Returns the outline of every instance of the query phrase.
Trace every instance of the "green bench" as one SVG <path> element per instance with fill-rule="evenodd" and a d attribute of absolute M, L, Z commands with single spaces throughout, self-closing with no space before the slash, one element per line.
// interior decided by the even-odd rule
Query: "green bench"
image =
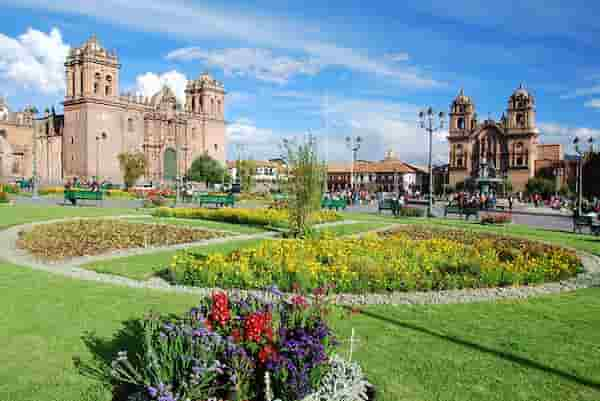
<path fill-rule="evenodd" d="M 322 199 L 321 204 L 321 208 L 330 209 L 335 209 L 336 211 L 340 209 L 345 210 L 347 206 L 346 201 L 342 199 Z"/>
<path fill-rule="evenodd" d="M 393 199 L 389 198 L 391 199 L 383 199 L 378 202 L 378 213 L 380 213 L 385 210 L 389 210 L 393 212 L 396 210 L 397 206 L 397 201 Z"/>
<path fill-rule="evenodd" d="M 103 200 L 104 193 L 101 191 L 76 190 L 75 190 L 64 190 L 64 200 L 70 202 L 74 205 L 76 205 L 78 200 L 82 200 L 101 201 Z"/>
<path fill-rule="evenodd" d="M 444 217 L 446 217 L 450 214 L 455 214 L 461 217 L 464 215 L 466 220 L 469 220 L 470 216 L 478 217 L 479 213 L 479 209 L 471 207 L 462 208 L 456 205 L 447 205 L 444 210 Z"/>
<path fill-rule="evenodd" d="M 201 194 L 196 197 L 196 201 L 200 206 L 212 204 L 218 207 L 228 206 L 233 207 L 235 203 L 235 199 L 233 194 L 227 195 L 219 195 Z"/>
<path fill-rule="evenodd" d="M 596 236 L 600 235 L 600 222 L 594 222 L 593 217 L 589 216 L 580 216 L 573 218 L 573 229 L 574 233 L 582 233 L 583 228 L 588 227 L 591 233 Z"/>
<path fill-rule="evenodd" d="M 288 195 L 286 194 L 275 193 L 277 194 L 273 194 L 272 197 L 274 201 L 287 201 L 288 199 Z"/>

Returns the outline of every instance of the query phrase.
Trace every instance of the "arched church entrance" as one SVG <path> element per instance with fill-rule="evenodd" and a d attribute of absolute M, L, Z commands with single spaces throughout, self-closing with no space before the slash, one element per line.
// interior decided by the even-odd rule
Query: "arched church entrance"
<path fill-rule="evenodd" d="M 175 149 L 171 148 L 166 148 L 163 159 L 163 176 L 166 181 L 175 181 L 177 174 L 177 155 Z"/>

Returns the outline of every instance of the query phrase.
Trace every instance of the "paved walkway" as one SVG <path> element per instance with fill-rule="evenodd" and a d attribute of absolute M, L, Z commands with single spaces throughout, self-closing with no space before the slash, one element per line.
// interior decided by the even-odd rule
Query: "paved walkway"
<path fill-rule="evenodd" d="M 62 219 L 31 223 L 0 230 L 0 254 L 4 260 L 17 265 L 83 280 L 100 282 L 138 288 L 145 288 L 173 292 L 203 294 L 209 294 L 215 289 L 172 285 L 159 278 L 153 278 L 147 281 L 139 281 L 115 275 L 99 273 L 78 267 L 82 264 L 95 261 L 181 248 L 242 240 L 263 239 L 277 237 L 279 233 L 269 232 L 247 235 L 237 235 L 192 243 L 161 247 L 133 249 L 90 257 L 78 258 L 59 263 L 47 263 L 36 259 L 27 252 L 16 247 L 16 242 L 19 232 L 31 230 L 36 225 L 48 224 L 77 219 Z M 367 294 L 339 294 L 334 297 L 335 303 L 348 305 L 365 304 L 439 304 L 477 302 L 501 299 L 518 299 L 591 287 L 600 286 L 600 258 L 583 252 L 578 252 L 584 266 L 584 272 L 572 279 L 530 287 L 514 287 L 426 292 Z M 318 225 L 319 228 L 323 227 L 358 223 L 354 221 L 342 221 Z M 241 293 L 246 293 L 264 296 L 264 291 L 235 291 Z M 105 218 L 130 218 L 133 216 L 115 216 Z M 389 226 L 375 231 L 389 230 Z"/>

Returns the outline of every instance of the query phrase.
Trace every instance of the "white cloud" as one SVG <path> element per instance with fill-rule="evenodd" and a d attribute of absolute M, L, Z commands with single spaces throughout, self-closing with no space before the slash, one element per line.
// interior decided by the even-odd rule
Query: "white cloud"
<path fill-rule="evenodd" d="M 245 77 L 250 76 L 259 80 L 281 84 L 286 83 L 292 76 L 301 74 L 308 75 L 315 75 L 321 67 L 318 62 L 308 59 L 304 60 L 285 56 L 275 56 L 271 51 L 263 49 L 249 48 L 226 49 L 213 51 L 206 51 L 196 47 L 178 49 L 169 53 L 166 59 L 187 61 L 200 60 L 209 66 L 221 68 L 228 75 L 233 75 Z"/>
<path fill-rule="evenodd" d="M 401 53 L 386 54 L 386 58 L 387 59 L 394 62 L 400 62 L 409 60 L 409 56 L 408 53 L 406 53 L 401 52 Z"/>
<path fill-rule="evenodd" d="M 245 149 L 242 158 L 259 159 L 267 159 L 279 157 L 281 152 L 279 146 L 283 138 L 288 136 L 282 133 L 278 133 L 268 128 L 261 128 L 256 126 L 255 122 L 250 119 L 245 118 L 241 118 L 227 125 L 227 135 L 229 144 L 228 148 L 229 152 L 228 156 L 229 160 L 237 158 L 236 151 L 237 151 L 236 144 L 244 145 Z"/>
<path fill-rule="evenodd" d="M 13 85 L 47 94 L 63 93 L 65 86 L 65 78 L 64 63 L 70 47 L 63 42 L 60 31 L 54 27 L 49 34 L 30 28 L 16 39 L 0 33 L 0 77 Z"/>
<path fill-rule="evenodd" d="M 316 26 L 308 21 L 295 21 L 279 17 L 267 17 L 248 14 L 243 15 L 230 8 L 225 11 L 199 4 L 177 0 L 166 2 L 159 0 L 104 0 L 101 5 L 95 2 L 72 0 L 55 0 L 51 2 L 40 0 L 7 0 L 16 6 L 42 9 L 92 17 L 115 24 L 150 32 L 161 32 L 190 39 L 232 39 L 251 44 L 256 47 L 301 52 L 310 65 L 301 68 L 313 69 L 312 60 L 316 59 L 319 64 L 342 66 L 350 70 L 379 76 L 410 87 L 433 87 L 442 83 L 424 75 L 418 68 L 394 65 L 383 57 L 369 55 L 359 50 L 342 46 L 322 39 L 326 27 L 321 24 Z M 287 62 L 280 67 L 285 71 L 290 68 Z M 273 76 L 267 72 L 266 77 Z M 330 33 L 336 34 L 332 28 Z"/>
<path fill-rule="evenodd" d="M 187 82 L 186 76 L 175 70 L 174 70 L 161 74 L 157 74 L 150 72 L 136 76 L 136 93 L 146 97 L 151 97 L 162 89 L 162 87 L 166 85 L 173 90 L 180 103 L 185 103 L 185 89 Z"/>
<path fill-rule="evenodd" d="M 600 109 L 600 99 L 596 98 L 595 99 L 591 99 L 585 103 L 585 107 L 597 109 Z"/>
<path fill-rule="evenodd" d="M 560 98 L 564 100 L 573 99 L 580 97 L 583 97 L 592 95 L 596 95 L 600 94 L 600 85 L 596 85 L 586 88 L 581 88 L 574 90 L 575 91 L 560 96 Z"/>
<path fill-rule="evenodd" d="M 540 135 L 542 143 L 557 143 L 562 144 L 565 152 L 569 153 L 573 152 L 573 147 L 572 143 L 575 137 L 577 137 L 584 141 L 591 137 L 597 141 L 600 137 L 600 129 L 597 129 L 585 127 L 574 127 L 550 122 L 552 123 L 542 123 L 538 124 L 542 135 Z"/>

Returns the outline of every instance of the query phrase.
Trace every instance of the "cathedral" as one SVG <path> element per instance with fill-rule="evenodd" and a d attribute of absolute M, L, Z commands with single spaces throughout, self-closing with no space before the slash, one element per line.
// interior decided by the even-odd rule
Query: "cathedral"
<path fill-rule="evenodd" d="M 124 152 L 144 152 L 148 164 L 143 181 L 158 183 L 170 182 L 187 171 L 195 158 L 205 153 L 218 160 L 225 163 L 226 127 L 224 116 L 225 94 L 224 85 L 207 74 L 187 83 L 185 91 L 185 104 L 180 103 L 171 89 L 165 86 L 150 98 L 120 93 L 119 86 L 120 63 L 117 55 L 103 48 L 96 37 L 94 35 L 80 47 L 71 49 L 65 62 L 66 76 L 66 90 L 63 115 L 47 111 L 42 118 L 33 118 L 33 112 L 22 113 L 21 120 L 3 124 L 0 106 L 0 177 L 31 177 L 33 165 L 42 184 L 58 184 L 71 177 L 96 177 L 116 183 L 123 182 L 117 156 Z"/>
<path fill-rule="evenodd" d="M 452 103 L 450 111 L 449 141 L 449 184 L 454 187 L 478 177 L 483 166 L 497 178 L 502 178 L 511 182 L 514 191 L 523 191 L 527 182 L 539 169 L 562 163 L 563 159 L 562 147 L 558 144 L 539 144 L 540 132 L 536 125 L 536 110 L 534 97 L 522 85 L 509 97 L 507 110 L 498 122 L 491 119 L 479 122 L 473 101 L 461 91 Z"/>

